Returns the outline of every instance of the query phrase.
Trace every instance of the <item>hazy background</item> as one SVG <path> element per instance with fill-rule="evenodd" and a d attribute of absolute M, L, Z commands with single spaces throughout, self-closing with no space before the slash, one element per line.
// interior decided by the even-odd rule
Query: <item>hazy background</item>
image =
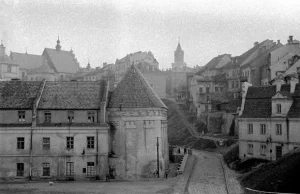
<path fill-rule="evenodd" d="M 114 63 L 117 58 L 121 58 L 130 53 L 140 51 L 151 51 L 160 64 L 160 68 L 170 68 L 178 41 L 179 35 L 182 48 L 185 52 L 185 60 L 189 66 L 204 65 L 212 58 L 220 54 L 227 53 L 238 55 L 251 48 L 255 41 L 262 41 L 266 39 L 280 40 L 285 44 L 289 35 L 294 35 L 294 39 L 300 39 L 300 1 L 258 0 L 172 0 L 62 0 L 58 1 L 52 0 L 0 0 L 0 36 L 9 50 L 17 52 L 25 52 L 26 48 L 29 54 L 42 54 L 44 47 L 55 48 L 58 33 L 60 37 L 62 49 L 67 50 L 73 49 L 81 66 L 86 66 L 89 58 L 92 66 L 102 66 L 102 62 Z"/>

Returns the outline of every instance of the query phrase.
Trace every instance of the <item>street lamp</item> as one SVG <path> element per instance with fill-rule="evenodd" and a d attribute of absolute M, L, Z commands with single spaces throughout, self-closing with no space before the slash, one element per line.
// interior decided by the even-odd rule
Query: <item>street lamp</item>
<path fill-rule="evenodd" d="M 157 150 L 157 178 L 159 178 L 159 138 L 161 137 L 157 137 L 157 144 L 156 142 Z"/>

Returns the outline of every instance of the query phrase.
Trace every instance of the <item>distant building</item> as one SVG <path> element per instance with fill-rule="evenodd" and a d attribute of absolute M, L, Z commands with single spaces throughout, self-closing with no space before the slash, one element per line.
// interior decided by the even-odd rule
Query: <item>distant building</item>
<path fill-rule="evenodd" d="M 103 80 L 97 81 L 6 81 L 0 82 L 0 178 L 8 178 L 57 179 L 99 179 L 103 180 L 108 172 L 117 179 L 130 179 L 156 177 L 155 172 L 159 169 L 160 177 L 163 177 L 168 161 L 167 108 L 150 86 L 138 69 L 132 66 L 125 75 L 123 79 L 113 91 L 109 91 L 109 82 Z M 157 160 L 160 166 L 157 170 Z"/>
<path fill-rule="evenodd" d="M 16 62 L 20 67 L 20 79 L 24 80 L 33 81 L 41 80 L 45 79 L 49 81 L 58 80 L 70 80 L 73 75 L 79 71 L 79 64 L 72 50 L 68 51 L 62 50 L 61 47 L 59 37 L 55 49 L 45 48 L 42 55 L 34 55 L 26 53 L 21 53 L 11 52 L 10 56 L 12 60 Z"/>
<path fill-rule="evenodd" d="M 300 102 L 300 86 L 298 76 L 297 74 L 285 78 L 288 81 L 284 81 L 283 76 L 281 75 L 277 77 L 273 85 L 269 86 L 252 87 L 247 82 L 243 86 L 243 102 L 238 120 L 239 132 L 239 157 L 243 160 L 250 158 L 259 158 L 269 160 L 275 160 L 279 158 L 283 155 L 300 146 L 300 135 L 299 130 L 300 114 L 299 110 Z"/>
<path fill-rule="evenodd" d="M 139 51 L 139 52 L 132 53 L 127 55 L 121 59 L 117 59 L 115 63 L 115 86 L 119 83 L 125 74 L 128 68 L 129 69 L 130 68 L 132 64 L 136 64 L 145 62 L 151 66 L 151 68 L 159 69 L 159 64 L 152 53 L 150 52 L 143 52 Z"/>
<path fill-rule="evenodd" d="M 15 79 L 19 78 L 19 65 L 14 62 L 5 52 L 5 48 L 1 40 L 0 51 L 0 79 L 1 81 L 5 81 L 13 79 Z"/>

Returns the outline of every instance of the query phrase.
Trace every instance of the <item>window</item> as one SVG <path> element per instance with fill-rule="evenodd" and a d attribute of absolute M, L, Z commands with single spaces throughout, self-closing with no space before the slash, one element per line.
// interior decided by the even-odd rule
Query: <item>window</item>
<path fill-rule="evenodd" d="M 282 135 L 282 125 L 280 124 L 276 124 L 276 135 Z"/>
<path fill-rule="evenodd" d="M 260 127 L 260 132 L 262 135 L 266 134 L 266 125 L 265 124 L 261 124 Z"/>
<path fill-rule="evenodd" d="M 239 86 L 239 82 L 237 80 L 236 82 L 236 88 L 240 87 Z"/>
<path fill-rule="evenodd" d="M 87 176 L 94 176 L 94 162 L 87 162 Z"/>
<path fill-rule="evenodd" d="M 90 122 L 94 123 L 95 121 L 95 113 L 93 112 L 88 112 L 88 122 Z"/>
<path fill-rule="evenodd" d="M 208 86 L 206 89 L 206 93 L 209 93 L 210 88 Z"/>
<path fill-rule="evenodd" d="M 276 105 L 277 109 L 277 114 L 280 114 L 281 112 L 281 104 L 278 104 Z"/>
<path fill-rule="evenodd" d="M 11 66 L 7 66 L 7 72 L 10 73 L 12 72 L 12 70 Z"/>
<path fill-rule="evenodd" d="M 94 138 L 92 135 L 91 137 L 87 137 L 87 148 L 92 149 L 94 149 Z"/>
<path fill-rule="evenodd" d="M 248 134 L 253 134 L 253 124 L 248 124 Z"/>
<path fill-rule="evenodd" d="M 223 87 L 218 88 L 221 90 L 219 91 L 223 91 Z"/>
<path fill-rule="evenodd" d="M 25 72 L 22 72 L 22 78 L 26 77 L 25 76 Z"/>
<path fill-rule="evenodd" d="M 68 121 L 69 123 L 73 123 L 74 121 L 74 112 L 72 111 L 68 111 Z"/>
<path fill-rule="evenodd" d="M 231 88 L 234 88 L 234 81 L 231 81 Z"/>
<path fill-rule="evenodd" d="M 263 143 L 260 147 L 260 155 L 266 155 L 266 145 L 264 144 Z"/>
<path fill-rule="evenodd" d="M 43 163 L 43 176 L 50 176 L 50 163 Z"/>
<path fill-rule="evenodd" d="M 25 138 L 23 137 L 17 137 L 17 149 L 24 149 L 25 143 Z"/>
<path fill-rule="evenodd" d="M 43 150 L 49 150 L 50 148 L 50 138 L 48 137 L 43 137 Z"/>
<path fill-rule="evenodd" d="M 253 153 L 253 144 L 248 144 L 248 148 L 247 153 L 252 155 Z"/>
<path fill-rule="evenodd" d="M 201 88 L 199 88 L 199 92 L 202 93 L 203 93 L 203 89 Z"/>
<path fill-rule="evenodd" d="M 70 176 L 68 177 L 73 176 L 74 176 L 74 162 L 66 162 L 66 176 Z"/>
<path fill-rule="evenodd" d="M 67 140 L 66 144 L 67 142 L 66 147 L 68 149 L 74 149 L 74 137 L 72 137 L 68 136 L 67 138 L 66 136 L 66 142 Z"/>
<path fill-rule="evenodd" d="M 17 163 L 17 176 L 24 176 L 24 163 Z"/>
<path fill-rule="evenodd" d="M 19 117 L 18 121 L 21 122 L 25 122 L 25 111 L 18 111 L 18 119 Z"/>
<path fill-rule="evenodd" d="M 51 112 L 45 112 L 44 115 L 44 120 L 45 118 L 44 122 L 47 123 L 51 123 Z"/>
<path fill-rule="evenodd" d="M 217 93 L 219 88 L 217 86 L 216 88 L 215 86 L 215 90 Z"/>

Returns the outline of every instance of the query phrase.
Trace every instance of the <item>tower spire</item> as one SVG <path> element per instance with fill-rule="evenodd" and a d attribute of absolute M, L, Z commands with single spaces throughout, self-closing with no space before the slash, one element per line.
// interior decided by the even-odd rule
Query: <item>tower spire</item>
<path fill-rule="evenodd" d="M 56 46 L 56 50 L 59 51 L 61 50 L 60 39 L 59 41 L 59 37 L 58 35 L 57 45 Z"/>

